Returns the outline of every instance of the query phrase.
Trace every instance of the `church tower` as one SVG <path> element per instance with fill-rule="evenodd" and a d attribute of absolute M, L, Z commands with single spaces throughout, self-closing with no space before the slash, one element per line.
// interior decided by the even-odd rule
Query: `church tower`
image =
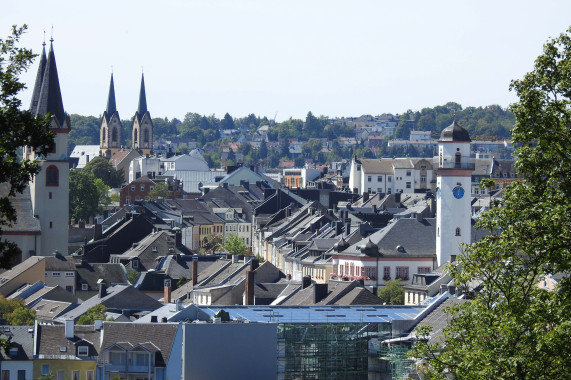
<path fill-rule="evenodd" d="M 53 40 L 51 40 L 49 53 L 46 59 L 45 44 L 41 57 L 32 97 L 31 112 L 35 116 L 51 115 L 50 128 L 55 134 L 55 148 L 45 156 L 38 156 L 28 147 L 24 147 L 24 154 L 32 159 L 36 159 L 41 168 L 40 172 L 29 182 L 33 213 L 39 220 L 41 231 L 41 247 L 38 247 L 37 253 L 41 255 L 51 255 L 56 250 L 67 255 L 68 247 L 69 189 L 69 163 L 67 153 L 68 134 L 71 130 L 69 117 L 64 111 L 53 47 Z"/>
<path fill-rule="evenodd" d="M 100 155 L 104 157 L 109 158 L 121 149 L 122 133 L 122 125 L 116 106 L 113 73 L 111 76 L 109 92 L 106 110 L 104 111 L 100 129 Z"/>
<path fill-rule="evenodd" d="M 138 151 L 144 155 L 152 153 L 153 139 L 153 125 L 150 114 L 147 108 L 144 79 L 144 74 L 142 74 L 140 94 L 139 97 L 138 109 L 135 114 L 133 122 L 132 135 L 132 143 L 133 149 Z"/>
<path fill-rule="evenodd" d="M 437 180 L 437 216 L 436 251 L 438 266 L 450 261 L 454 261 L 455 257 L 461 253 L 461 243 L 471 244 L 471 176 L 475 165 L 470 158 L 470 138 L 468 132 L 454 121 L 453 123 L 442 131 L 439 143 Z"/>

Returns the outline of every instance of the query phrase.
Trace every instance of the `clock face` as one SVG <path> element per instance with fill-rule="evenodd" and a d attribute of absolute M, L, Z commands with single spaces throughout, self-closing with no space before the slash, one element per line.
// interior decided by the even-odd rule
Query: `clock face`
<path fill-rule="evenodd" d="M 464 196 L 464 189 L 460 186 L 458 186 L 453 189 L 453 194 L 455 198 L 460 199 Z"/>

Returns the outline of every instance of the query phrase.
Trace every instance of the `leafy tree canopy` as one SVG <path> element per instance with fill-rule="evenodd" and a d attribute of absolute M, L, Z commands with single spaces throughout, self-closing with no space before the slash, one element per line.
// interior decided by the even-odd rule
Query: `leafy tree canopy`
<path fill-rule="evenodd" d="M 88 309 L 85 314 L 80 316 L 77 322 L 78 325 L 93 325 L 96 319 L 105 320 L 105 314 L 107 309 L 104 305 L 98 304 Z"/>
<path fill-rule="evenodd" d="M 26 86 L 20 82 L 19 76 L 28 69 L 36 55 L 29 49 L 18 47 L 19 39 L 27 28 L 25 24 L 21 27 L 13 26 L 11 34 L 5 40 L 0 39 L 0 158 L 0 179 L 3 183 L 0 192 L 0 237 L 2 233 L 2 226 L 10 225 L 16 221 L 16 212 L 9 198 L 23 192 L 32 176 L 38 173 L 40 168 L 37 163 L 26 158 L 20 159 L 18 153 L 23 145 L 31 147 L 37 155 L 45 155 L 53 148 L 54 140 L 54 133 L 48 129 L 50 124 L 48 117 L 36 118 L 28 111 L 21 110 L 21 101 L 17 96 Z M 0 267 L 9 269 L 12 259 L 20 253 L 20 249 L 13 243 L 0 238 Z"/>
<path fill-rule="evenodd" d="M 516 168 L 524 177 L 504 190 L 503 199 L 482 215 L 476 227 L 492 231 L 490 235 L 467 247 L 464 255 L 460 256 L 458 266 L 450 268 L 459 288 L 468 291 L 470 283 L 481 282 L 481 289 L 472 300 L 451 309 L 452 319 L 445 333 L 445 345 L 436 347 L 420 340 L 412 356 L 429 358 L 429 369 L 434 377 L 440 378 L 448 371 L 463 379 L 550 379 L 566 377 L 571 371 L 571 280 L 568 274 L 571 270 L 571 134 L 571 28 L 566 33 L 546 43 L 542 54 L 536 59 L 533 71 L 510 84 L 520 100 L 510 108 L 517 119 L 512 134 L 514 141 L 521 145 L 516 151 Z M 564 274 L 553 291 L 537 285 L 553 274 Z"/>
<path fill-rule="evenodd" d="M 223 240 L 222 247 L 232 255 L 242 255 L 246 253 L 246 246 L 242 238 L 240 238 L 237 234 L 233 234 Z"/>
<path fill-rule="evenodd" d="M 391 305 L 404 305 L 404 289 L 400 282 L 400 279 L 397 280 L 393 280 L 386 282 L 382 288 L 378 290 L 378 295 L 386 304 Z"/>
<path fill-rule="evenodd" d="M 99 208 L 99 204 L 100 196 L 93 176 L 88 172 L 81 170 L 70 170 L 69 182 L 69 215 L 70 219 L 79 220 L 89 220 L 89 218 L 97 215 Z"/>
<path fill-rule="evenodd" d="M 123 180 L 123 175 L 122 171 L 117 171 L 105 158 L 101 157 L 95 157 L 88 162 L 83 169 L 84 172 L 89 173 L 95 178 L 99 178 L 103 180 L 104 184 L 112 188 L 116 188 L 120 187 Z"/>
<path fill-rule="evenodd" d="M 24 300 L 19 298 L 13 299 L 7 299 L 0 295 L 0 319 L 4 320 L 6 324 L 11 325 L 33 325 L 35 318 L 35 312 L 31 310 L 24 304 Z"/>
<path fill-rule="evenodd" d="M 168 198 L 168 186 L 166 182 L 160 181 L 156 182 L 152 190 L 150 191 L 149 192 L 147 196 L 147 200 L 155 200 L 161 198 Z"/>

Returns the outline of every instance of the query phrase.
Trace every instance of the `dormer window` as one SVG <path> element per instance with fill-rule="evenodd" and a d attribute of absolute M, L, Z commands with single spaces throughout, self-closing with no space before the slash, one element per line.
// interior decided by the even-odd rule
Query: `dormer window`
<path fill-rule="evenodd" d="M 88 356 L 89 352 L 89 347 L 87 346 L 78 346 L 77 349 L 77 356 Z"/>
<path fill-rule="evenodd" d="M 17 356 L 19 351 L 18 347 L 10 347 L 8 353 L 10 357 L 15 357 Z"/>
<path fill-rule="evenodd" d="M 134 268 L 138 268 L 139 266 L 139 260 L 136 258 L 132 260 L 132 267 Z"/>

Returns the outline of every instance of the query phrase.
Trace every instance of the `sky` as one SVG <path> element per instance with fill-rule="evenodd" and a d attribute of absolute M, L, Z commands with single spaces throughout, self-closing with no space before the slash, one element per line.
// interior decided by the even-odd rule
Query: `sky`
<path fill-rule="evenodd" d="M 392 114 L 455 102 L 465 107 L 497 104 L 505 108 L 518 99 L 508 85 L 533 69 L 533 63 L 547 40 L 562 33 L 571 26 L 571 1 L 532 0 L 480 1 L 288 0 L 117 0 L 113 1 L 3 0 L 0 15 L 0 38 L 8 37 L 11 25 L 29 25 L 20 43 L 40 54 L 45 35 L 47 44 L 52 37 L 65 110 L 71 114 L 101 116 L 106 106 L 110 77 L 113 71 L 118 111 L 122 119 L 132 118 L 137 108 L 141 77 L 144 71 L 148 108 L 152 117 L 183 118 L 187 111 L 207 115 L 242 117 L 252 113 L 281 121 L 291 117 L 304 119 L 308 112 L 331 117 Z M 21 78 L 29 88 L 20 96 L 25 106 L 29 106 L 38 60 Z"/>

